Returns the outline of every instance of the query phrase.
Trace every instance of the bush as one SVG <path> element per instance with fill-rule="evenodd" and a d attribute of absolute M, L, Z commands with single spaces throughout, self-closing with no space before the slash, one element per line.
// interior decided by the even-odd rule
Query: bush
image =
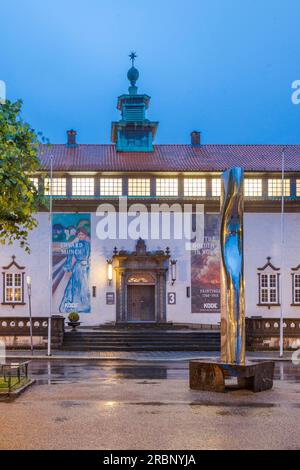
<path fill-rule="evenodd" d="M 78 322 L 80 317 L 78 313 L 76 312 L 71 312 L 68 316 L 68 320 L 71 322 Z"/>

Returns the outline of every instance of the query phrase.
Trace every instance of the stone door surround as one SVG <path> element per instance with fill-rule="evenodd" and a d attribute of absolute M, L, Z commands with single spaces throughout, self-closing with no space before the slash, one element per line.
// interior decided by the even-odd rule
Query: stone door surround
<path fill-rule="evenodd" d="M 128 321 L 127 302 L 127 285 L 155 285 L 155 323 L 162 323 L 166 322 L 166 292 L 167 272 L 169 268 L 169 263 L 170 253 L 169 249 L 153 251 L 151 252 L 147 251 L 145 241 L 140 238 L 137 242 L 135 251 L 131 252 L 125 251 L 119 251 L 115 247 L 113 256 L 114 264 L 114 268 L 116 272 L 116 321 L 120 323 Z"/>

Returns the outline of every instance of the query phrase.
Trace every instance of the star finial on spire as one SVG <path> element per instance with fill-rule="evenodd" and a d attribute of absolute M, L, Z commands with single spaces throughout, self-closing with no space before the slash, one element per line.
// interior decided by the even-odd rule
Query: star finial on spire
<path fill-rule="evenodd" d="M 138 57 L 136 53 L 137 52 L 131 51 L 131 53 L 129 55 L 130 59 L 132 62 L 132 67 L 134 66 L 134 62 L 137 57 Z"/>

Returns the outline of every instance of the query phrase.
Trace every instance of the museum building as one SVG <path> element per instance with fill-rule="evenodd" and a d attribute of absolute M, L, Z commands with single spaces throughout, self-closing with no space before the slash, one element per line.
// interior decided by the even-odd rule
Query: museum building
<path fill-rule="evenodd" d="M 270 320 L 269 326 L 276 329 L 281 310 L 286 320 L 285 328 L 300 332 L 300 145 L 224 145 L 202 144 L 200 131 L 192 131 L 189 144 L 160 145 L 154 144 L 159 122 L 146 118 L 151 96 L 139 93 L 136 83 L 140 74 L 133 64 L 128 72 L 129 92 L 118 97 L 117 107 L 121 115 L 120 120 L 111 124 L 111 144 L 77 144 L 75 130 L 68 130 L 66 143 L 41 147 L 39 158 L 41 162 L 40 172 L 32 176 L 32 184 L 52 202 L 52 213 L 50 218 L 48 206 L 37 213 L 38 227 L 31 232 L 29 239 L 32 254 L 28 254 L 17 244 L 1 247 L 0 264 L 2 272 L 0 318 L 28 317 L 28 298 L 26 280 L 30 277 L 32 293 L 32 311 L 34 316 L 47 317 L 51 308 L 52 315 L 66 315 L 77 310 L 83 325 L 162 323 L 207 326 L 220 324 L 220 262 L 219 241 L 220 175 L 227 168 L 237 166 L 244 168 L 245 300 L 247 318 Z M 204 236 L 200 245 L 187 248 L 187 238 L 176 236 L 176 210 L 186 205 L 195 213 L 197 205 L 204 210 Z M 120 215 L 120 204 L 126 204 L 129 212 L 123 211 L 114 228 L 106 227 L 109 237 L 102 236 L 111 206 Z M 143 215 L 145 226 L 156 226 L 156 234 L 141 228 L 140 220 L 145 207 L 150 212 Z M 162 234 L 166 212 L 170 215 L 170 235 Z M 128 226 L 135 222 L 135 236 L 128 236 Z M 155 222 L 149 217 L 153 204 L 156 208 Z M 282 216 L 284 221 L 284 234 L 281 229 Z M 284 179 L 281 173 L 284 160 Z"/>

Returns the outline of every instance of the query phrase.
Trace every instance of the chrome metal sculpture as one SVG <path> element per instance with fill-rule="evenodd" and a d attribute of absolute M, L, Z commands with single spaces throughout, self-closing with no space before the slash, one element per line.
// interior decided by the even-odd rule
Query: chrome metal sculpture
<path fill-rule="evenodd" d="M 243 183 L 244 177 L 242 168 L 231 168 L 223 173 L 221 177 L 222 188 L 221 195 L 221 219 L 220 234 L 221 256 L 221 361 L 231 364 L 245 364 L 245 318 L 244 295 L 244 265 L 243 242 L 243 214 L 244 210 L 243 191 Z"/>

